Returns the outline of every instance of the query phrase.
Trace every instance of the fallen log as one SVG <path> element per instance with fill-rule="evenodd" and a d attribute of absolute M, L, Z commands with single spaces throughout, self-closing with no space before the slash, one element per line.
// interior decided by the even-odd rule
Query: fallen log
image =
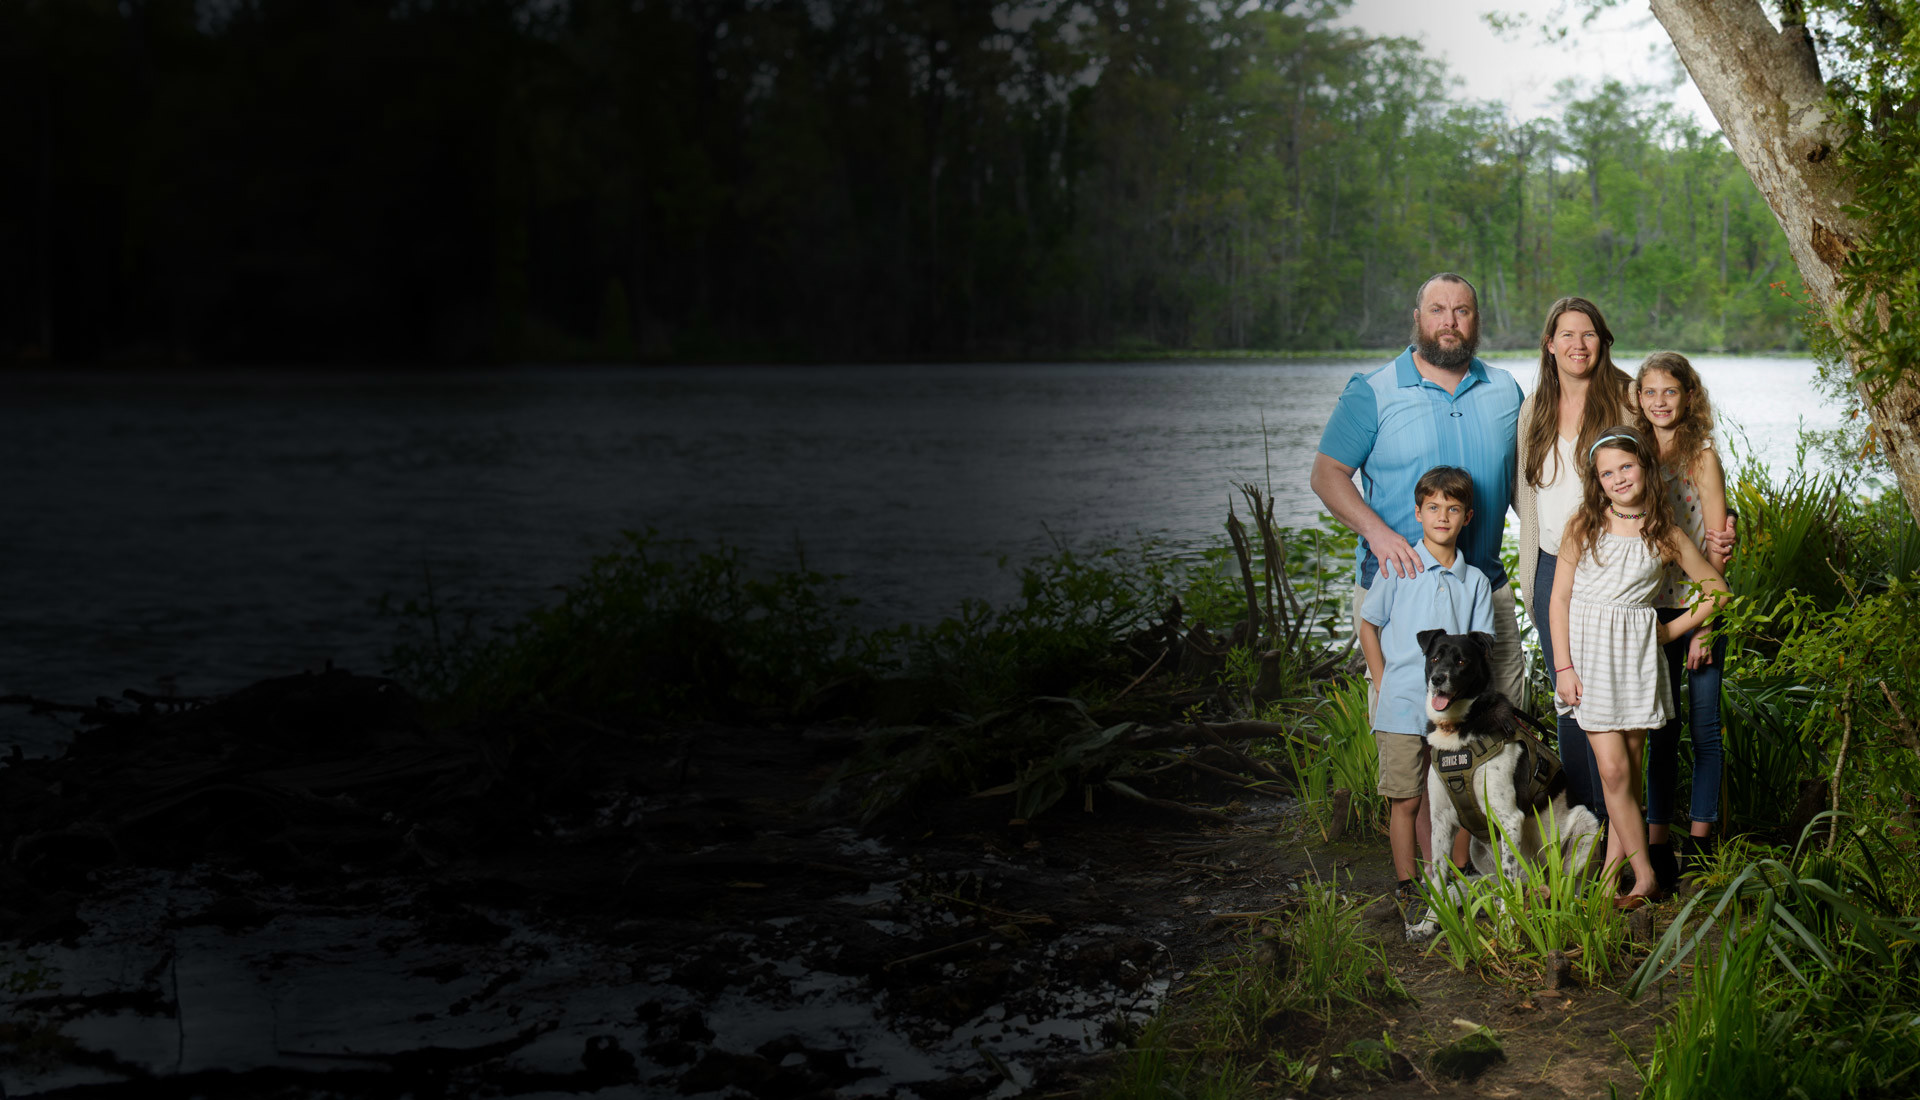
<path fill-rule="evenodd" d="M 1219 722 L 1196 723 L 1183 728 L 1202 729 L 1221 738 L 1236 740 L 1252 740 L 1282 738 L 1292 738 L 1313 746 L 1325 748 L 1327 736 L 1303 730 L 1287 724 L 1248 719 Z"/>
<path fill-rule="evenodd" d="M 1109 789 L 1125 797 L 1162 809 L 1194 817 L 1217 824 L 1229 825 L 1234 824 L 1234 819 L 1224 814 L 1172 800 L 1151 797 L 1122 782 L 1109 779 L 1103 784 Z"/>
<path fill-rule="evenodd" d="M 1189 757 L 1180 762 L 1192 769 L 1248 789 L 1263 790 L 1270 780 L 1262 779 L 1249 779 L 1243 775 L 1229 770 L 1211 765 L 1197 759 Z"/>

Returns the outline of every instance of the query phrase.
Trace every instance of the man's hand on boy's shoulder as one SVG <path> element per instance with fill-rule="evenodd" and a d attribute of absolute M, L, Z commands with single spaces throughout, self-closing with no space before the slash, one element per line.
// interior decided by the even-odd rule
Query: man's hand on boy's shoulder
<path fill-rule="evenodd" d="M 1370 538 L 1368 543 L 1379 562 L 1379 572 L 1385 575 L 1391 562 L 1397 569 L 1397 576 L 1403 579 L 1419 575 L 1424 569 L 1416 551 L 1410 543 L 1397 532 L 1382 523 L 1382 531 L 1377 538 Z"/>

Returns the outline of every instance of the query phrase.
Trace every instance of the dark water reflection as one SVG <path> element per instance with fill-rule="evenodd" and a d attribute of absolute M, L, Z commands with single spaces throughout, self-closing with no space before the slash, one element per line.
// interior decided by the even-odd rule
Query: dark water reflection
<path fill-rule="evenodd" d="M 614 369 L 529 368 L 460 372 L 13 373 L 0 378 L 0 439 L 12 522 L 0 549 L 9 596 L 0 612 L 0 689 L 78 701 L 130 687 L 210 693 L 328 661 L 371 672 L 394 633 L 371 609 L 381 595 L 416 596 L 430 571 L 443 603 L 505 616 L 536 604 L 625 528 L 737 543 L 771 563 L 790 562 L 798 541 L 811 565 L 842 574 L 874 621 L 933 620 L 966 596 L 1007 597 L 1013 586 L 997 560 L 1042 553 L 1056 537 L 1081 546 L 1152 537 L 1180 549 L 1214 544 L 1233 483 L 1270 477 L 1283 523 L 1309 523 L 1319 509 L 1305 478 L 1321 426 L 1355 362 Z M 1719 402 L 1776 461 L 1790 459 L 1797 417 L 1821 413 L 1806 360 L 1697 359 Z M 58 730 L 0 713 L 0 735 L 42 750 Z M 1530 386 L 1530 363 L 1510 364 Z"/>

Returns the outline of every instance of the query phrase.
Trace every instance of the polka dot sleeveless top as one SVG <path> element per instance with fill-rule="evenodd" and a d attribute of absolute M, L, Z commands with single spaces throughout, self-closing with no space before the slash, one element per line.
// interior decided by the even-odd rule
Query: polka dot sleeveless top
<path fill-rule="evenodd" d="M 1705 514 L 1701 504 L 1699 491 L 1692 475 L 1692 463 L 1679 470 L 1663 466 L 1661 472 L 1669 497 L 1675 523 L 1698 548 L 1702 543 L 1705 526 Z M 1668 565 L 1666 575 L 1654 598 L 1654 607 L 1686 607 L 1691 594 L 1687 577 L 1677 564 Z M 1702 450 L 1712 449 L 1714 443 L 1710 437 L 1702 444 Z"/>

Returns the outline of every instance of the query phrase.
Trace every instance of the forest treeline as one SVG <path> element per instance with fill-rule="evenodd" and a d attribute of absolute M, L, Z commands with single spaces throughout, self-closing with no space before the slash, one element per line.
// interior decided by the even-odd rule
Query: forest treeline
<path fill-rule="evenodd" d="M 1774 219 L 1725 145 L 1652 91 L 1589 78 L 1564 85 L 1557 118 L 1519 122 L 1502 104 L 1460 102 L 1443 67 L 1413 43 L 1334 27 L 1343 3 L 1195 0 L 239 0 L 0 0 L 0 326 L 0 355 L 22 360 L 152 359 L 209 362 L 587 360 L 1029 355 L 1182 349 L 1382 347 L 1405 339 L 1411 292 L 1428 272 L 1455 268 L 1480 284 L 1488 343 L 1527 346 L 1552 298 L 1578 292 L 1601 302 L 1625 346 L 1745 350 L 1801 346 L 1797 278 Z"/>

